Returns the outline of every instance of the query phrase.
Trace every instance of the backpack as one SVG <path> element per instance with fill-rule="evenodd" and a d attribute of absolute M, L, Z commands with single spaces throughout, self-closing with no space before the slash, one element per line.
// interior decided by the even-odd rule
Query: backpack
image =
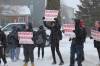
<path fill-rule="evenodd" d="M 43 37 L 41 33 L 40 32 L 37 36 L 36 43 L 37 44 L 39 45 L 43 43 L 44 41 L 43 42 Z"/>

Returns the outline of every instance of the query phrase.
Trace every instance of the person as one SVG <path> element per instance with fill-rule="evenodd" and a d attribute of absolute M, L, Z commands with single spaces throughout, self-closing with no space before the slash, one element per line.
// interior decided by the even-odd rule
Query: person
<path fill-rule="evenodd" d="M 2 30 L 1 29 L 0 27 L 0 65 L 1 63 L 1 58 L 3 60 L 4 64 L 4 66 L 7 66 L 7 61 L 5 55 L 6 42 L 6 36 Z"/>
<path fill-rule="evenodd" d="M 28 66 L 28 61 L 31 60 L 31 65 L 34 66 L 34 56 L 33 51 L 35 46 L 33 45 L 35 44 L 23 44 L 24 55 L 25 59 L 24 62 L 25 62 L 24 66 Z M 32 32 L 33 34 L 33 36 L 36 36 L 34 34 L 33 32 L 32 25 L 31 23 L 28 23 L 28 25 L 26 25 L 26 30 L 24 31 L 28 32 Z M 35 38 L 33 37 L 32 39 L 34 42 Z"/>
<path fill-rule="evenodd" d="M 43 26 L 40 26 L 38 31 L 37 32 L 37 36 L 36 43 L 38 46 L 38 58 L 40 58 L 40 49 L 42 49 L 42 60 L 44 57 L 44 49 L 46 41 L 46 33 Z"/>
<path fill-rule="evenodd" d="M 10 54 L 12 62 L 14 62 L 18 60 L 16 54 L 17 56 L 16 49 L 19 43 L 18 37 L 17 28 L 18 27 L 14 26 L 11 28 L 13 29 L 9 34 L 7 37 L 7 41 L 10 48 Z"/>
<path fill-rule="evenodd" d="M 57 18 L 54 20 L 56 21 L 48 22 L 50 24 L 46 24 L 48 23 L 44 21 L 44 25 L 49 29 L 51 30 L 50 39 L 51 48 L 53 60 L 53 63 L 51 64 L 56 64 L 57 62 L 56 63 L 55 51 L 56 51 L 60 59 L 60 64 L 58 65 L 63 65 L 64 63 L 64 62 L 61 55 L 59 48 L 59 42 L 62 38 L 62 34 L 60 29 L 61 27 L 59 22 Z"/>
<path fill-rule="evenodd" d="M 99 62 L 98 65 L 100 66 L 100 41 L 94 40 L 94 46 L 97 50 L 99 58 Z M 95 24 L 95 29 L 94 27 L 95 30 L 100 32 L 100 21 L 96 21 Z"/>
<path fill-rule="evenodd" d="M 85 27 L 85 23 L 81 18 L 80 22 L 79 26 L 80 24 L 80 29 L 84 30 L 83 31 L 83 35 L 84 33 L 83 38 L 83 43 L 82 41 L 83 45 L 83 49 L 84 48 L 84 44 L 86 40 L 87 34 L 87 32 Z M 86 60 L 85 59 L 84 54 L 84 49 L 81 51 L 83 52 L 82 55 L 82 61 Z M 77 57 L 76 60 L 77 62 Z"/>
<path fill-rule="evenodd" d="M 84 51 L 83 50 L 84 44 L 86 37 L 86 32 L 84 28 L 82 27 L 84 26 L 80 21 L 80 19 L 75 19 L 75 30 L 73 32 L 75 33 L 76 37 L 72 39 L 72 42 L 70 52 L 70 66 L 76 66 L 74 65 L 75 63 L 75 54 L 77 54 L 77 62 L 78 66 L 82 66 L 82 60 Z"/>

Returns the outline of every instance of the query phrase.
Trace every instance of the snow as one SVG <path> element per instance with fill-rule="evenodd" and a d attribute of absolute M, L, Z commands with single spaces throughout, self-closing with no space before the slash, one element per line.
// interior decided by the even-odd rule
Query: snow
<path fill-rule="evenodd" d="M 23 5 L 0 5 L 0 14 L 6 16 L 21 16 L 30 15 L 31 13 L 30 12 L 30 8 L 29 10 L 28 6 L 23 6 L 25 5 L 21 6 Z M 24 12 L 23 13 L 23 11 L 24 11 Z"/>
<path fill-rule="evenodd" d="M 85 56 L 85 61 L 83 62 L 83 66 L 96 66 L 96 65 L 98 62 L 98 56 L 97 51 L 94 47 L 93 42 L 94 41 L 89 39 L 91 38 L 87 38 L 87 39 L 84 46 Z M 45 50 L 45 55 L 44 59 L 39 58 L 41 59 L 37 59 L 37 55 L 38 57 L 37 52 L 37 48 L 35 48 L 34 52 L 35 62 L 35 66 L 59 66 L 59 62 L 60 62 L 58 57 L 56 54 L 57 59 L 56 57 L 57 61 L 57 64 L 55 65 L 50 64 L 52 63 L 52 56 L 50 47 L 46 47 Z M 70 48 L 71 42 L 69 42 L 67 37 L 64 37 L 62 41 L 60 41 L 60 50 L 62 54 L 62 56 L 64 60 L 65 64 L 62 66 L 69 66 L 70 56 Z M 8 66 L 23 66 L 24 62 L 23 61 L 24 57 L 23 56 L 23 50 L 21 47 L 20 60 L 16 62 L 11 62 L 10 58 L 7 58 L 8 62 Z M 30 66 L 31 63 L 29 61 L 29 66 Z"/>

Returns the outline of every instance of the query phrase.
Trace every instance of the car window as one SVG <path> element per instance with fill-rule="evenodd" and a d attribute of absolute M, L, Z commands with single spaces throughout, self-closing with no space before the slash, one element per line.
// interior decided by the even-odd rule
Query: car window
<path fill-rule="evenodd" d="M 11 24 L 13 25 L 8 25 L 7 27 L 2 30 L 5 31 L 12 31 L 12 29 L 15 25 L 18 29 L 19 28 L 20 31 L 24 31 L 26 29 L 22 27 L 25 27 L 25 24 Z"/>
<path fill-rule="evenodd" d="M 18 24 L 16 25 L 17 27 L 20 31 L 24 31 L 25 30 L 24 26 L 25 28 L 25 24 Z"/>
<path fill-rule="evenodd" d="M 12 27 L 16 26 L 14 25 L 8 25 L 7 27 L 2 30 L 5 31 L 12 31 Z"/>

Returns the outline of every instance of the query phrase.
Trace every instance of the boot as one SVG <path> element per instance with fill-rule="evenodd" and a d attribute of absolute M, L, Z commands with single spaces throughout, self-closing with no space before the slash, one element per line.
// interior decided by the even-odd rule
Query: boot
<path fill-rule="evenodd" d="M 25 62 L 24 66 L 28 66 L 27 62 L 26 64 Z"/>
<path fill-rule="evenodd" d="M 52 63 L 53 65 L 57 63 L 55 62 Z"/>
<path fill-rule="evenodd" d="M 60 62 L 59 66 L 60 65 L 64 65 L 64 62 Z"/>

